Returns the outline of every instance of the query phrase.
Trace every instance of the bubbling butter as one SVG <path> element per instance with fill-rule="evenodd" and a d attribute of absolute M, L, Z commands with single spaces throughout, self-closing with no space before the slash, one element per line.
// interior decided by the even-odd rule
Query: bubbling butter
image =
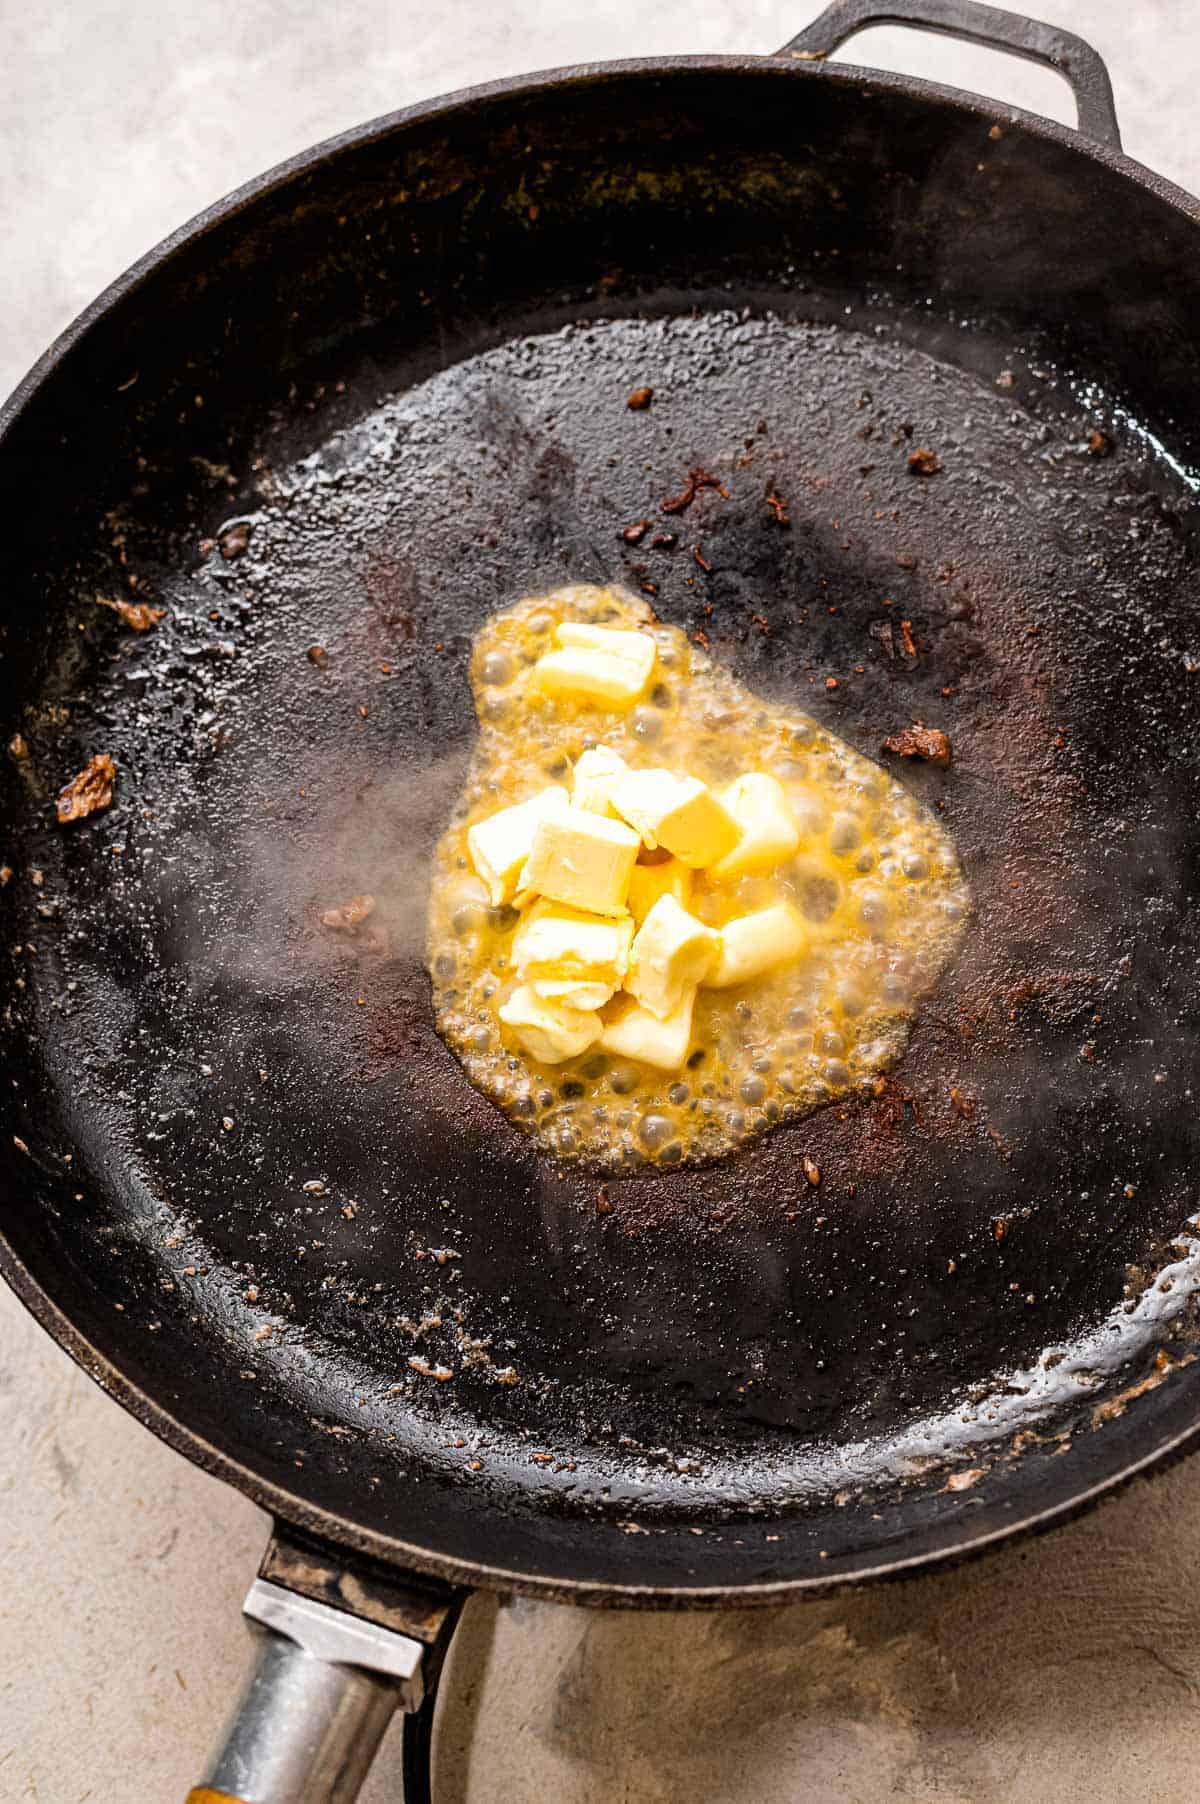
<path fill-rule="evenodd" d="M 707 1161 L 873 1082 L 901 1057 L 917 1005 L 952 959 L 969 916 L 969 892 L 951 839 L 935 818 L 884 771 L 799 711 L 762 701 L 625 590 L 575 585 L 523 600 L 486 621 L 476 638 L 470 670 L 481 734 L 458 807 L 435 853 L 427 936 L 437 1027 L 475 1084 L 555 1157 L 578 1157 L 609 1170 Z"/>

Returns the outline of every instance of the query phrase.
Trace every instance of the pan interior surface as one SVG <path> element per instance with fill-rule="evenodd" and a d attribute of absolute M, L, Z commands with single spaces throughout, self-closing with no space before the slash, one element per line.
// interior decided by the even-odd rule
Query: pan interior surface
<path fill-rule="evenodd" d="M 138 1393 L 188 1426 L 198 1453 L 301 1522 L 428 1565 L 567 1591 L 785 1585 L 951 1549 L 1104 1483 L 1192 1414 L 1197 1126 L 1189 1090 L 1200 1011 L 1195 804 L 1200 726 L 1196 503 L 1182 345 L 1197 254 L 1172 208 L 1125 238 L 1129 303 L 1107 288 L 1082 322 L 1073 307 L 1101 233 L 1049 251 L 1021 207 L 1117 206 L 1124 179 L 1018 127 L 999 138 L 963 109 L 766 67 L 592 79 L 421 120 L 351 147 L 216 224 L 118 301 L 34 394 L 0 450 L 13 579 L 2 674 L 10 735 L 5 809 L 8 1119 L 3 1225 L 12 1253 Z M 435 1032 L 423 959 L 427 872 L 474 742 L 466 658 L 479 622 L 511 600 L 567 582 L 623 582 L 767 698 L 800 706 L 867 755 L 918 720 L 950 735 L 952 764 L 897 769 L 955 836 L 977 909 L 960 958 L 919 1014 L 907 1056 L 888 1082 L 713 1167 L 612 1178 L 550 1163 L 474 1090 Z M 64 829 L 53 818 L 58 787 L 101 751 L 119 771 L 113 808 Z M 377 897 L 369 933 L 323 927 L 322 914 L 364 892 Z M 143 635 L 102 604 L 117 597 L 166 609 Z M 677 516 L 661 512 L 695 468 L 720 477 Z M 629 119 L 655 108 L 670 128 L 653 144 Z M 1134 277 L 1170 251 L 1174 285 Z"/>

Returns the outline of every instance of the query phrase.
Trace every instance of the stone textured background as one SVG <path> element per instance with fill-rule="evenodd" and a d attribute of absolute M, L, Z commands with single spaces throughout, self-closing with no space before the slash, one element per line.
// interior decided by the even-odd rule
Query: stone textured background
<path fill-rule="evenodd" d="M 599 1616 L 521 1602 L 470 1606 L 449 1675 L 438 1757 L 438 1804 L 511 1804 L 552 1797 L 561 1804 L 873 1804 L 885 1798 L 919 1804 L 1174 1804 L 1193 1790 L 1200 1757 L 1200 1599 L 1189 1560 L 1200 1536 L 1200 1465 L 1136 1487 L 1074 1527 L 961 1572 L 775 1613 L 695 1617 Z M 322 136 L 420 97 L 521 70 L 638 53 L 772 50 L 802 26 L 812 4 L 605 1 L 513 0 L 506 7 L 364 0 L 317 8 L 292 0 L 76 0 L 43 9 L 0 0 L 5 82 L 0 132 L 0 391 L 6 391 L 69 318 L 146 247 L 222 192 Z M 239 1680 L 245 1646 L 238 1605 L 264 1544 L 265 1522 L 254 1508 L 159 1445 L 80 1376 L 4 1292 L 0 1297 L 0 1797 L 15 1804 L 152 1804 L 184 1797 Z M 1165 0 L 1045 0 L 1043 14 L 1088 36 L 1109 59 L 1128 151 L 1186 186 L 1200 189 L 1200 12 Z M 917 71 L 1066 118 L 1071 104 L 1053 75 L 984 53 L 890 30 L 858 41 L 855 60 Z M 400 1804 L 399 1737 L 392 1735 L 365 1793 L 366 1804 Z"/>

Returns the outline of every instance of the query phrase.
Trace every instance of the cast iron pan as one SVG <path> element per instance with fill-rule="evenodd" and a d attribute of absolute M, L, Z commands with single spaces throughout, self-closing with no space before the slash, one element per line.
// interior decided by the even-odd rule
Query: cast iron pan
<path fill-rule="evenodd" d="M 1189 1443 L 1195 1419 L 1197 895 L 1200 238 L 1197 205 L 1121 156 L 1104 68 L 1080 42 L 982 6 L 839 4 L 777 57 L 636 61 L 509 81 L 404 112 L 321 147 L 216 206 L 122 278 L 53 348 L 6 407 L 2 427 L 4 791 L 4 1275 L 49 1330 L 116 1397 L 179 1450 L 243 1488 L 287 1528 L 269 1568 L 281 1597 L 335 1595 L 337 1621 L 441 1648 L 459 1587 L 489 1586 L 596 1604 L 746 1604 L 949 1559 L 1056 1520 Z M 434 1032 L 422 959 L 425 871 L 473 742 L 466 651 L 485 615 L 535 586 L 622 580 L 763 692 L 806 707 L 865 753 L 916 719 L 949 733 L 954 762 L 899 773 L 955 834 L 976 900 L 971 933 L 883 1094 L 812 1117 L 723 1166 L 610 1181 L 550 1163 L 473 1090 Z M 1055 64 L 1077 87 L 1083 133 L 916 82 L 821 63 L 849 31 L 882 16 L 963 32 Z M 54 819 L 58 788 L 99 752 L 117 762 L 114 806 L 66 828 Z M 697 464 L 722 476 L 681 518 L 674 551 L 623 542 Z M 261 1804 L 341 1793 L 299 1787 L 225 1765 L 212 1784 Z M 365 889 L 378 895 L 380 936 L 330 935 L 320 912 Z M 166 609 L 142 635 L 97 597 Z M 338 1651 L 335 1675 L 383 1661 Z"/>

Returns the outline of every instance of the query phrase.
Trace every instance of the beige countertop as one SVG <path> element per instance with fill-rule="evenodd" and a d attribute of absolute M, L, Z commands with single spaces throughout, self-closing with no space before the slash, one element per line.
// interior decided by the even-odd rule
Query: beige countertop
<path fill-rule="evenodd" d="M 809 1798 L 827 1803 L 1153 1804 L 1189 1794 L 1200 1759 L 1200 1601 L 1187 1561 L 1200 1536 L 1200 1465 L 1192 1462 L 1154 1483 L 1140 1483 L 1077 1525 L 962 1571 L 768 1614 L 648 1618 L 479 1599 L 469 1609 L 452 1664 L 438 1756 L 438 1804 L 491 1804 L 552 1797 L 564 1804 L 782 1804 Z M 504 73 L 633 53 L 770 50 L 799 29 L 814 6 L 595 3 L 586 8 L 513 0 L 506 8 L 369 0 L 311 9 L 297 0 L 80 0 L 40 10 L 0 0 L 6 83 L 0 130 L 0 213 L 7 224 L 0 298 L 0 391 L 6 391 L 69 318 L 146 247 L 222 192 L 323 136 L 409 101 Z M 4 1291 L 0 1306 L 0 1798 L 15 1804 L 154 1804 L 186 1794 L 238 1682 L 246 1646 L 238 1605 L 264 1544 L 266 1523 L 255 1508 L 160 1445 L 81 1376 Z M 1167 0 L 1047 0 L 1043 13 L 1091 38 L 1108 58 L 1129 152 L 1182 184 L 1200 189 L 1200 15 Z M 1052 75 L 981 52 L 889 31 L 861 41 L 856 60 L 915 70 L 1067 117 L 1069 102 Z M 364 1795 L 368 1804 L 399 1804 L 399 1735 L 392 1734 Z"/>

